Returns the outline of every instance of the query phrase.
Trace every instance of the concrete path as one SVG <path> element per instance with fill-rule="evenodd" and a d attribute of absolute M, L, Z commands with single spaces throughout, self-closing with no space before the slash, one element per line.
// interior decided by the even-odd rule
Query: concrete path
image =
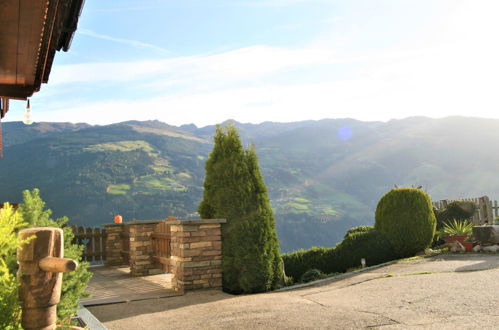
<path fill-rule="evenodd" d="M 348 329 L 371 328 L 394 329 L 499 329 L 499 255 L 466 254 L 462 255 L 445 255 L 424 259 L 403 262 L 356 274 L 351 277 L 301 289 L 252 295 L 234 296 L 215 291 L 208 291 L 189 293 L 184 296 L 91 307 L 90 311 L 110 329 Z"/>

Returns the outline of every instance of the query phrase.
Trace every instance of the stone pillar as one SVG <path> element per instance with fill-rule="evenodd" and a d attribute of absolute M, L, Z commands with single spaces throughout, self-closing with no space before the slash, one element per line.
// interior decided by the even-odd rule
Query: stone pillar
<path fill-rule="evenodd" d="M 105 261 L 105 265 L 114 266 L 123 265 L 124 263 L 122 255 L 123 245 L 123 240 L 122 236 L 124 229 L 124 224 L 107 224 L 105 226 L 107 235 L 105 245 L 106 256 Z"/>
<path fill-rule="evenodd" d="M 174 276 L 172 280 L 172 286 L 174 290 L 182 292 L 190 290 L 201 289 L 220 289 L 222 286 L 222 248 L 221 225 L 227 221 L 224 219 L 205 219 L 201 220 L 177 220 L 169 221 L 171 228 L 171 270 Z"/>
<path fill-rule="evenodd" d="M 131 275 L 140 276 L 151 275 L 161 273 L 153 259 L 154 250 L 153 249 L 152 235 L 155 227 L 161 220 L 138 221 L 137 220 L 126 223 L 129 227 L 130 241 L 130 250 L 129 254 L 130 260 L 129 259 Z"/>

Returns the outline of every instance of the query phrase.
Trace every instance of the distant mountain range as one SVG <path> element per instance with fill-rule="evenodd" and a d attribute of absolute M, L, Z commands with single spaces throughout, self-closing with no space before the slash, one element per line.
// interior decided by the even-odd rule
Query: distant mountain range
<path fill-rule="evenodd" d="M 394 186 L 422 186 L 435 200 L 486 195 L 496 199 L 499 195 L 499 120 L 456 117 L 437 119 L 414 117 L 386 122 L 364 122 L 348 119 L 333 119 L 288 123 L 236 124 L 245 144 L 253 143 L 256 148 L 275 214 L 282 250 L 286 251 L 313 246 L 332 246 L 342 238 L 346 230 L 353 226 L 373 223 L 374 209 L 379 198 Z M 112 222 L 114 214 L 121 214 L 126 219 L 160 219 L 171 215 L 181 218 L 195 218 L 197 206 L 201 200 L 205 161 L 212 148 L 213 126 L 198 128 L 193 125 L 173 126 L 157 121 L 130 121 L 106 126 L 62 123 L 36 123 L 28 127 L 18 122 L 3 123 L 4 141 L 4 158 L 0 160 L 0 201 L 20 202 L 24 189 L 39 188 L 44 199 L 57 217 L 67 215 L 72 223 L 89 226 Z"/>

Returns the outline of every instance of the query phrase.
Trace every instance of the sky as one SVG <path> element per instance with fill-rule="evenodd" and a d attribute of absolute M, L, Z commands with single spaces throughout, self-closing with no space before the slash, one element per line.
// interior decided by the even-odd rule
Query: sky
<path fill-rule="evenodd" d="M 83 122 L 102 125 L 129 120 L 158 120 L 174 125 L 193 124 L 205 126 L 231 119 L 248 123 L 269 121 L 284 122 L 330 118 L 351 118 L 367 121 L 384 121 L 415 116 L 439 118 L 453 115 L 499 118 L 499 19 L 499 1 L 493 0 L 176 0 L 86 0 L 69 53 L 59 52 L 56 56 L 49 81 L 30 99 L 34 121 Z M 12 101 L 7 121 L 21 120 L 26 102 Z"/>

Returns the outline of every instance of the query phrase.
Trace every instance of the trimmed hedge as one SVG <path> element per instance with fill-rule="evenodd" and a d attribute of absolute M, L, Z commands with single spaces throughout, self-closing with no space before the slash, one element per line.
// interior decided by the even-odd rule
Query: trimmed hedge
<path fill-rule="evenodd" d="M 412 188 L 394 188 L 384 195 L 380 200 L 377 206 L 375 216 L 375 229 L 384 234 L 393 246 L 394 250 L 398 257 L 407 257 L 412 256 L 419 251 L 423 250 L 431 244 L 435 231 L 436 221 L 430 197 L 422 189 Z"/>
<path fill-rule="evenodd" d="M 318 269 L 323 272 L 328 261 L 332 248 L 317 247 L 313 247 L 307 250 L 302 249 L 285 254 L 282 255 L 284 266 L 286 276 L 291 277 L 294 282 L 298 281 L 307 270 L 314 269 Z"/>
<path fill-rule="evenodd" d="M 345 237 L 343 241 L 336 246 L 332 252 L 331 262 L 325 270 L 327 272 L 344 272 L 351 268 L 360 267 L 362 258 L 366 259 L 366 266 L 371 266 L 375 265 L 396 259 L 396 255 L 393 250 L 392 246 L 386 237 L 380 232 L 369 226 L 364 226 L 363 228 L 359 227 L 350 230 Z"/>
<path fill-rule="evenodd" d="M 344 240 L 333 248 L 327 248 L 315 247 L 308 250 L 300 250 L 289 253 L 282 256 L 285 268 L 286 275 L 291 277 L 296 281 L 302 278 L 306 272 L 312 269 L 316 269 L 324 273 L 337 273 L 344 272 L 350 268 L 361 266 L 361 258 L 366 258 L 366 265 L 370 266 L 396 259 L 396 255 L 393 251 L 392 246 L 384 235 L 370 226 L 363 226 L 350 229 L 345 236 Z"/>
<path fill-rule="evenodd" d="M 375 227 L 371 226 L 357 226 L 359 227 L 354 227 L 348 230 L 343 239 L 344 239 L 353 234 L 361 232 L 368 232 L 370 231 Z"/>

